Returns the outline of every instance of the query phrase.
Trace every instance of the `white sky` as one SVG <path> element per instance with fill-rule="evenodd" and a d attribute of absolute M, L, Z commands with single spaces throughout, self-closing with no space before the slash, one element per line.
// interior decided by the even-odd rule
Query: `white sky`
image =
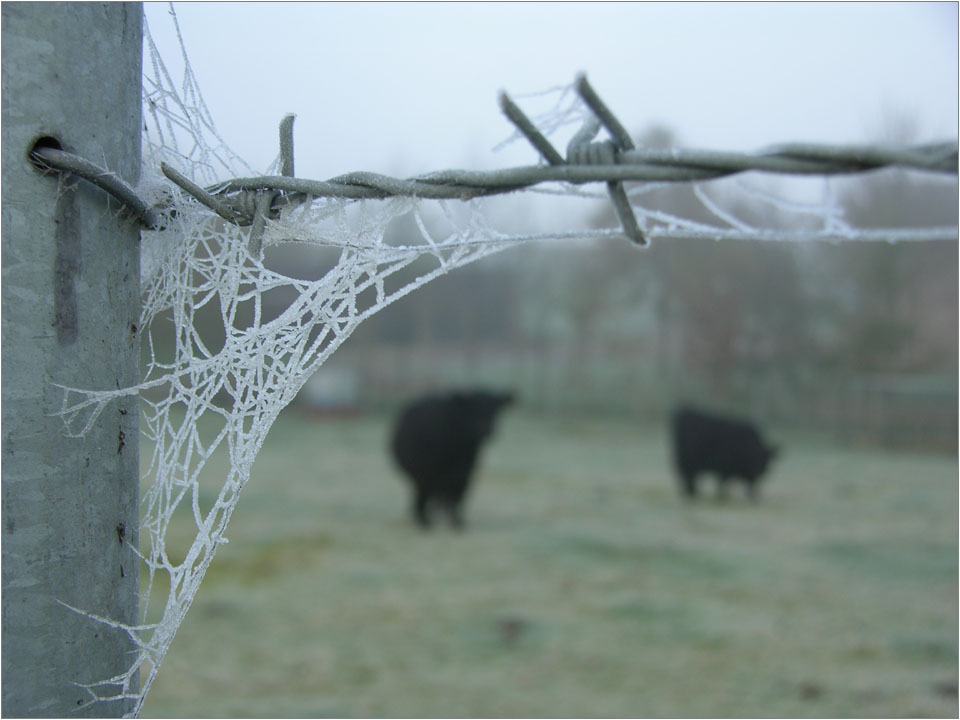
<path fill-rule="evenodd" d="M 865 142 L 881 137 L 891 123 L 914 122 L 916 141 L 956 139 L 958 126 L 958 12 L 956 3 L 637 3 L 175 3 L 188 53 L 214 119 L 227 142 L 256 168 L 264 168 L 277 155 L 277 126 L 284 113 L 295 112 L 296 174 L 320 180 L 355 169 L 403 175 L 455 167 L 482 169 L 536 163 L 536 153 L 523 141 L 494 154 L 491 149 L 514 130 L 498 109 L 497 92 L 503 88 L 515 96 L 571 83 L 577 71 L 585 71 L 596 90 L 634 136 L 654 122 L 673 128 L 683 147 L 749 151 L 784 141 Z M 165 59 L 174 66 L 179 50 L 166 3 L 144 3 L 150 30 Z"/>

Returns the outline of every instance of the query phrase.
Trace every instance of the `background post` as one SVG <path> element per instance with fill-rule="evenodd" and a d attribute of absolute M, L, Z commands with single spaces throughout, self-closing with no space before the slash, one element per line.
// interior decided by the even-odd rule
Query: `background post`
<path fill-rule="evenodd" d="M 120 716 L 135 707 L 130 699 L 91 704 L 92 695 L 79 685 L 100 682 L 126 671 L 135 659 L 134 644 L 125 633 L 69 610 L 61 602 L 97 615 L 133 624 L 137 622 L 138 561 L 133 551 L 138 539 L 138 409 L 135 395 L 108 407 L 85 438 L 69 437 L 59 416 L 62 393 L 54 384 L 101 390 L 130 386 L 138 383 L 139 227 L 109 196 L 82 180 L 40 172 L 27 157 L 37 139 L 109 168 L 134 185 L 140 168 L 142 9 L 139 3 L 4 3 L 2 7 L 2 716 Z M 106 697 L 122 692 L 120 686 L 100 686 L 95 692 Z"/>

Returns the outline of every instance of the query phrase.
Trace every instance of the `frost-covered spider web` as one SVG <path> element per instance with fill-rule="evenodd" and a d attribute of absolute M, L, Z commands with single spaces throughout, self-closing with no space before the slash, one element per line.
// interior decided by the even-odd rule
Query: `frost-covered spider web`
<path fill-rule="evenodd" d="M 260 248 L 251 248 L 251 229 L 226 222 L 167 181 L 158 170 L 163 161 L 202 186 L 255 172 L 220 138 L 184 52 L 183 80 L 175 83 L 146 30 L 145 45 L 143 167 L 138 192 L 165 206 L 158 230 L 142 230 L 140 335 L 145 359 L 142 381 L 137 387 L 105 392 L 66 389 L 62 415 L 71 433 L 82 435 L 93 425 L 105 407 L 122 395 L 137 394 L 141 397 L 141 430 L 153 454 L 143 474 L 139 555 L 145 568 L 139 625 L 130 627 L 102 617 L 96 619 L 128 632 L 140 650 L 126 674 L 87 687 L 95 699 L 133 698 L 137 712 L 220 544 L 226 543 L 225 530 L 258 452 L 274 420 L 312 374 L 366 318 L 435 277 L 519 242 L 486 225 L 479 203 L 420 202 L 407 198 L 372 201 L 319 199 L 285 207 L 278 217 L 267 220 Z M 303 280 L 272 270 L 265 261 L 271 249 L 291 242 L 336 256 L 319 279 Z M 391 242 L 387 230 L 395 219 L 410 215 L 421 234 L 416 244 Z M 411 282 L 391 282 L 391 277 L 426 255 L 434 264 Z M 210 483 L 206 466 L 214 454 L 226 450 L 230 462 L 226 475 Z M 170 547 L 167 532 L 186 523 L 192 524 L 194 538 L 187 548 Z M 264 302 L 281 291 L 293 298 L 279 314 Z"/>
<path fill-rule="evenodd" d="M 166 180 L 158 169 L 165 162 L 201 186 L 211 186 L 233 177 L 257 174 L 220 138 L 184 50 L 182 79 L 173 79 L 145 27 L 143 169 L 138 191 L 164 207 L 159 229 L 142 231 L 140 332 L 144 358 L 142 382 L 136 387 L 100 392 L 67 388 L 62 413 L 70 431 L 81 435 L 95 423 L 103 409 L 120 396 L 136 394 L 141 398 L 141 429 L 153 454 L 143 471 L 142 512 L 138 553 L 144 566 L 139 625 L 126 627 L 107 618 L 96 619 L 128 632 L 140 650 L 125 674 L 87 687 L 94 699 L 134 698 L 136 714 L 219 546 L 227 541 L 225 531 L 258 452 L 279 412 L 292 401 L 305 382 L 367 317 L 440 275 L 519 243 L 535 239 L 611 237 L 619 231 L 589 229 L 528 235 L 496 230 L 485 214 L 487 200 L 433 201 L 402 197 L 380 200 L 307 199 L 286 205 L 266 222 L 261 242 L 251 243 L 252 228 L 225 221 Z M 758 230 L 729 214 L 699 185 L 696 195 L 717 221 L 711 226 L 642 206 L 643 195 L 656 185 L 639 185 L 629 193 L 641 226 L 652 239 L 681 234 L 789 239 L 785 235 Z M 534 120 L 546 134 L 583 123 L 589 112 L 568 86 L 544 94 L 553 104 Z M 297 278 L 270 266 L 271 250 L 291 243 L 324 256 L 324 271 L 314 279 Z M 815 219 L 827 233 L 855 236 L 828 194 L 822 202 L 787 208 Z M 604 191 L 558 184 L 532 193 L 606 199 Z M 396 240 L 390 229 L 398 218 L 411 217 L 420 237 Z M 230 461 L 224 475 L 210 471 L 212 457 L 225 451 Z M 168 534 L 185 535 L 193 538 L 183 547 L 170 542 Z M 785 200 L 753 193 L 760 200 L 784 206 Z M 420 270 L 423 257 L 432 260 L 427 270 Z M 280 159 L 266 173 L 276 173 Z"/>

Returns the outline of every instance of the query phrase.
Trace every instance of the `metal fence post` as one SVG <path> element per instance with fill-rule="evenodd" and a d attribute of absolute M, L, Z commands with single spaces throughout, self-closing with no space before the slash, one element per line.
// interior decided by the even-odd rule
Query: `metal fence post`
<path fill-rule="evenodd" d="M 90 613 L 133 624 L 137 621 L 138 564 L 137 560 L 139 460 L 137 399 L 133 396 L 109 407 L 86 437 L 69 437 L 59 416 L 62 395 L 56 384 L 92 389 L 127 387 L 138 383 L 139 228 L 103 191 L 68 176 L 41 173 L 27 157 L 37 139 L 96 161 L 135 184 L 140 168 L 142 9 L 139 3 L 3 3 L 2 7 L 2 716 L 120 716 L 135 707 L 130 699 L 91 704 L 92 696 L 83 686 L 110 678 L 131 667 L 135 645 L 126 633 L 69 610 L 63 603 Z M 116 695 L 122 688 L 102 685 L 99 695 Z"/>

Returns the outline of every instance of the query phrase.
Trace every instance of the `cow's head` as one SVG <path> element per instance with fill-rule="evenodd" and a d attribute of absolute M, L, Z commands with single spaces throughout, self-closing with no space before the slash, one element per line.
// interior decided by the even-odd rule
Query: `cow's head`
<path fill-rule="evenodd" d="M 761 445 L 757 458 L 758 464 L 756 471 L 756 476 L 760 477 L 766 472 L 770 465 L 780 452 L 780 448 L 773 445 Z"/>
<path fill-rule="evenodd" d="M 467 419 L 473 435 L 478 441 L 485 439 L 492 433 L 494 424 L 500 412 L 515 401 L 517 396 L 512 392 L 496 392 L 485 390 L 470 390 L 456 393 L 453 397 L 459 413 Z"/>

